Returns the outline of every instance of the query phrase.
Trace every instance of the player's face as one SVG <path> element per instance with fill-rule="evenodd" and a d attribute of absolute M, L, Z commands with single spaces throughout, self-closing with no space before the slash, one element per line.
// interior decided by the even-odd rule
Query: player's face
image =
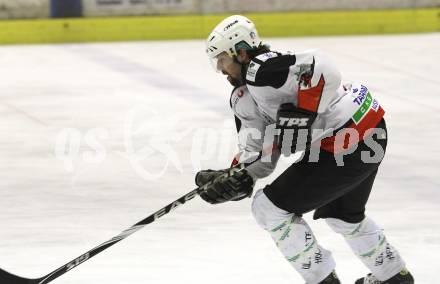
<path fill-rule="evenodd" d="M 220 72 L 227 76 L 227 80 L 234 86 L 241 86 L 243 82 L 242 77 L 242 66 L 238 63 L 234 61 L 232 57 L 230 57 L 227 53 L 223 52 L 216 57 L 216 69 Z"/>

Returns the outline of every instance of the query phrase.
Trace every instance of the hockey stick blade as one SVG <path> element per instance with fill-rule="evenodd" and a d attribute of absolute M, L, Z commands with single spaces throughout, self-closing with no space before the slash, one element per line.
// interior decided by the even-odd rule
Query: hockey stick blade
<path fill-rule="evenodd" d="M 20 277 L 10 273 L 0 268 L 0 279 L 2 284 L 39 284 L 43 279 L 44 278 L 36 279 L 29 279 Z"/>

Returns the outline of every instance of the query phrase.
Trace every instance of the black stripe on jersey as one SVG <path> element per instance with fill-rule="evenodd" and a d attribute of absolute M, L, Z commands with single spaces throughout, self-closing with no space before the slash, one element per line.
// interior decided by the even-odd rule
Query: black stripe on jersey
<path fill-rule="evenodd" d="M 237 129 L 237 133 L 240 131 L 242 124 L 241 120 L 235 115 L 234 114 L 236 129 Z"/>
<path fill-rule="evenodd" d="M 255 58 L 250 63 L 254 62 L 261 65 L 260 66 L 255 77 L 255 82 L 246 80 L 247 85 L 263 87 L 264 86 L 270 86 L 278 89 L 284 85 L 288 77 L 289 71 L 289 67 L 296 63 L 296 55 L 285 54 L 287 55 L 282 55 L 268 59 L 264 62 Z"/>

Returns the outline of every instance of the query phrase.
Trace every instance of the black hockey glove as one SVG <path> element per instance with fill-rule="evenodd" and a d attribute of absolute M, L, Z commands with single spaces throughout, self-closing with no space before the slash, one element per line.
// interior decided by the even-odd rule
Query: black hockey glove
<path fill-rule="evenodd" d="M 227 169 L 223 170 L 213 170 L 209 169 L 207 170 L 202 170 L 197 173 L 195 177 L 195 181 L 196 185 L 200 187 L 212 181 L 219 176 L 227 172 Z"/>
<path fill-rule="evenodd" d="M 222 203 L 228 201 L 237 201 L 246 197 L 250 197 L 252 194 L 254 183 L 253 178 L 249 175 L 245 169 L 232 168 L 227 170 L 213 171 L 209 170 L 199 172 L 196 176 L 196 184 L 200 186 L 198 182 L 202 182 L 202 177 L 206 177 L 210 179 L 209 175 L 216 176 L 215 178 L 210 180 L 205 184 L 203 186 L 203 191 L 199 194 L 202 199 L 209 203 L 214 204 Z"/>
<path fill-rule="evenodd" d="M 282 154 L 286 156 L 299 151 L 310 149 L 312 135 L 311 126 L 317 115 L 316 113 L 306 110 L 298 108 L 293 103 L 285 103 L 280 106 L 277 113 L 277 128 L 282 130 L 278 140 L 278 144 L 281 149 Z"/>

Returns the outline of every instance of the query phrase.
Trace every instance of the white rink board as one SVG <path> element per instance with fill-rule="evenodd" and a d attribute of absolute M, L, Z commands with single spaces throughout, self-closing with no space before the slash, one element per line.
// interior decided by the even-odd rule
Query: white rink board
<path fill-rule="evenodd" d="M 27 277 L 39 277 L 103 242 L 194 188 L 193 179 L 195 168 L 191 158 L 193 141 L 199 128 L 212 127 L 231 134 L 234 130 L 228 103 L 230 88 L 223 77 L 212 70 L 204 54 L 204 43 L 199 41 L 128 43 L 67 45 L 10 46 L 0 48 L 0 267 Z M 268 41 L 274 49 L 298 51 L 319 47 L 335 59 L 346 80 L 364 81 L 385 108 L 389 137 L 387 154 L 377 178 L 368 207 L 368 214 L 383 226 L 390 242 L 399 249 L 419 284 L 437 283 L 440 258 L 440 183 L 438 178 L 440 91 L 440 34 L 420 35 L 272 39 Z M 257 226 L 250 213 L 250 199 L 212 207 L 197 198 L 176 211 L 152 224 L 54 281 L 60 284 L 116 283 L 131 284 L 150 283 L 239 284 L 304 283 L 277 251 L 268 235 Z M 309 222 L 320 243 L 334 252 L 338 273 L 343 283 L 350 283 L 367 272 L 338 234 L 333 233 L 321 220 Z M 80 149 L 73 147 L 72 164 L 64 163 L 55 156 L 55 146 L 64 128 L 75 128 L 81 139 Z M 226 167 L 233 151 L 224 150 L 228 144 L 225 140 L 206 156 L 203 167 Z M 144 145 L 157 145 L 155 138 L 171 147 L 175 156 L 165 156 L 158 150 Z M 169 161 L 168 168 L 160 178 L 147 181 L 148 175 L 160 172 Z M 177 130 L 164 142 L 158 134 L 165 129 Z M 141 156 L 140 148 L 148 158 L 138 164 L 134 158 Z M 258 189 L 273 178 L 275 174 L 257 184 Z M 96 156 L 94 138 L 101 148 Z M 277 174 L 289 163 L 283 160 Z"/>
<path fill-rule="evenodd" d="M 0 0 L 0 19 L 12 19 L 35 18 L 50 18 L 50 0 Z"/>
<path fill-rule="evenodd" d="M 199 5 L 201 4 L 196 0 L 169 0 L 165 1 L 157 0 L 102 0 L 82 0 L 83 15 L 87 17 L 106 16 L 137 15 L 146 15 L 169 14 L 193 14 L 200 13 Z"/>

